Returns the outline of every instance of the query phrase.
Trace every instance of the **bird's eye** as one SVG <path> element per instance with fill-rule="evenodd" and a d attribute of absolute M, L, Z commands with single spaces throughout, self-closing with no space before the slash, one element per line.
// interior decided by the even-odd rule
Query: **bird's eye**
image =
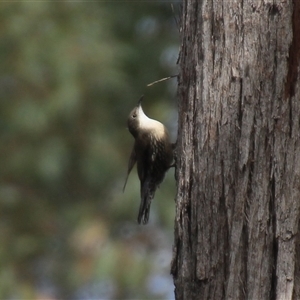
<path fill-rule="evenodd" d="M 133 113 L 132 118 L 136 118 L 137 116 L 138 115 L 134 114 Z"/>

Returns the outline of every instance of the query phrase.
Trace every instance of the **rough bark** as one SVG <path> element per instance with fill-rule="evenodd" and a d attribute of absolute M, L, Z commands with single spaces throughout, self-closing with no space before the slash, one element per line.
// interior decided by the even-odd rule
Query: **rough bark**
<path fill-rule="evenodd" d="M 299 229 L 300 187 L 300 93 L 299 69 L 300 59 L 300 0 L 253 1 L 233 0 L 214 1 L 210 0 L 184 0 L 181 26 L 182 44 L 179 61 L 180 69 L 178 94 L 179 98 L 179 126 L 177 146 L 177 197 L 174 250 L 171 272 L 174 278 L 176 299 L 300 299 L 300 236 Z"/>

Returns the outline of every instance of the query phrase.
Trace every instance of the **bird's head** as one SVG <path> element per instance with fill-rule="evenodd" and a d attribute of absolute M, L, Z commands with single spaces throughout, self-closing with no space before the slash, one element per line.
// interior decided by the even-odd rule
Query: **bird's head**
<path fill-rule="evenodd" d="M 142 95 L 138 102 L 137 106 L 132 110 L 128 118 L 127 124 L 128 122 L 128 128 L 131 133 L 134 137 L 136 137 L 140 128 L 141 122 L 142 119 L 147 118 L 148 118 L 144 113 L 142 108 L 141 103 L 143 99 L 143 95 Z"/>
<path fill-rule="evenodd" d="M 137 105 L 131 112 L 128 118 L 128 128 L 131 134 L 136 138 L 138 137 L 139 133 L 143 134 L 144 133 L 154 135 L 157 137 L 161 137 L 165 134 L 166 130 L 163 124 L 157 121 L 146 116 L 142 108 L 141 104 L 143 97 L 143 95 L 139 100 Z"/>

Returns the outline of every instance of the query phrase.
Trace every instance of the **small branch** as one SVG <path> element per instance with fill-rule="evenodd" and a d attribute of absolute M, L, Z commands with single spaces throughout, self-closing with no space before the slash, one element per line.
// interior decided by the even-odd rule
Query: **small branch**
<path fill-rule="evenodd" d="M 148 84 L 147 83 L 147 87 L 149 87 L 157 83 L 170 79 L 178 76 L 178 74 L 176 75 L 174 75 L 164 78 L 161 79 Z"/>

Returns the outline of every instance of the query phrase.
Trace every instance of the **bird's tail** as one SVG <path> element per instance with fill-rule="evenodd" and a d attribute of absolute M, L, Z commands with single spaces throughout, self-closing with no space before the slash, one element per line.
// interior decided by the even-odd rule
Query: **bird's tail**
<path fill-rule="evenodd" d="M 142 185 L 141 190 L 141 201 L 139 209 L 138 218 L 138 222 L 139 224 L 144 223 L 142 224 L 147 224 L 149 220 L 151 202 L 154 197 L 154 196 L 156 189 L 156 185 L 152 183 L 151 182 L 150 180 L 146 180 L 146 182 Z"/>

